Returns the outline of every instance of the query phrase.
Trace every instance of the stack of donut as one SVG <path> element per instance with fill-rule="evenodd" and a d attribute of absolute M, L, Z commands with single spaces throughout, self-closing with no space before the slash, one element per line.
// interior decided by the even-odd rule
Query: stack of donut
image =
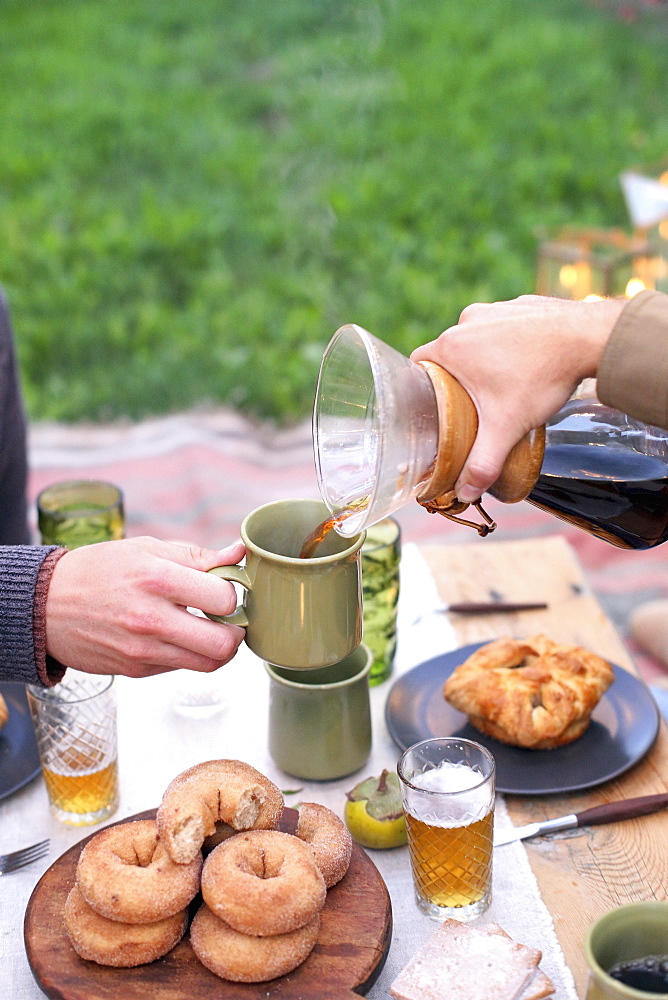
<path fill-rule="evenodd" d="M 320 925 L 320 912 L 326 900 L 326 886 L 322 875 L 308 846 L 297 838 L 281 831 L 254 830 L 230 838 L 216 848 L 207 858 L 202 874 L 202 893 L 204 902 L 194 917 L 190 933 L 191 946 L 202 964 L 221 978 L 242 982 L 260 982 L 286 974 L 304 961 L 315 945 Z"/>
<path fill-rule="evenodd" d="M 75 950 L 83 958 L 105 965 L 128 967 L 156 960 L 174 947 L 186 932 L 189 904 L 201 888 L 203 901 L 193 920 L 189 938 L 194 952 L 204 966 L 222 978 L 240 982 L 262 982 L 287 973 L 303 962 L 315 946 L 327 890 L 346 875 L 352 852 L 352 839 L 343 821 L 326 807 L 313 803 L 302 804 L 295 836 L 277 830 L 283 807 L 283 795 L 273 783 L 245 762 L 222 759 L 195 765 L 176 777 L 166 789 L 154 821 L 138 821 L 110 827 L 94 837 L 82 851 L 77 868 L 75 885 L 66 901 L 65 924 Z"/>
<path fill-rule="evenodd" d="M 80 957 L 100 964 L 127 968 L 151 962 L 163 956 L 181 940 L 187 928 L 188 905 L 199 891 L 202 862 L 201 854 L 185 865 L 174 863 L 158 838 L 156 823 L 152 820 L 140 820 L 110 827 L 101 831 L 84 847 L 77 864 L 75 884 L 67 896 L 64 913 L 65 925 L 73 946 Z"/>
<path fill-rule="evenodd" d="M 202 964 L 224 979 L 242 982 L 262 982 L 288 973 L 304 961 L 315 945 L 320 925 L 320 913 L 325 903 L 327 890 L 345 875 L 351 858 L 352 840 L 343 822 L 331 811 L 313 802 L 301 806 L 296 836 L 274 830 L 255 830 L 232 837 L 215 848 L 205 861 L 201 881 L 204 902 L 194 918 L 190 933 L 191 946 Z"/>

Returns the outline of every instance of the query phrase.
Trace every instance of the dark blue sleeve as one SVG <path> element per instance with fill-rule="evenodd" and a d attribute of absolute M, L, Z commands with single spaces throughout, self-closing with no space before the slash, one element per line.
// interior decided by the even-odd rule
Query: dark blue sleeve
<path fill-rule="evenodd" d="M 0 544 L 24 544 L 30 542 L 27 518 L 26 490 L 27 478 L 26 423 L 22 401 L 13 339 L 8 308 L 3 294 L 0 288 Z"/>

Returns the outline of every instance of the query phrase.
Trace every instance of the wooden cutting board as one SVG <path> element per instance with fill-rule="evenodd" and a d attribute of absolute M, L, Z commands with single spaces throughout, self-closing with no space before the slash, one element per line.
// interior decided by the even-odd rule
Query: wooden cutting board
<path fill-rule="evenodd" d="M 188 935 L 165 957 L 153 963 L 131 969 L 105 967 L 80 959 L 70 944 L 63 922 L 63 908 L 74 879 L 79 854 L 94 833 L 67 851 L 46 872 L 33 890 L 26 912 L 24 930 L 27 958 L 38 986 L 52 1000 L 160 1000 L 264 1000 L 274 997 L 284 1000 L 347 1000 L 353 1000 L 370 989 L 385 963 L 391 939 L 392 917 L 390 898 L 383 879 L 368 855 L 355 843 L 349 870 L 343 880 L 328 891 L 317 942 L 309 958 L 289 975 L 260 984 L 240 984 L 222 980 L 202 966 L 190 947 Z M 285 809 L 279 827 L 286 832 L 294 833 L 298 815 L 294 809 Z M 155 810 L 149 810 L 122 821 L 155 818 Z"/>

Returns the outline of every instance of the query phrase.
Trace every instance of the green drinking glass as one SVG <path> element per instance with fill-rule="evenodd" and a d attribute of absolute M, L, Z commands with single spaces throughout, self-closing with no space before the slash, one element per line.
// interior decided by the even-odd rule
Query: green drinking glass
<path fill-rule="evenodd" d="M 397 639 L 396 623 L 400 581 L 400 566 L 401 544 L 400 526 L 393 518 L 388 517 L 368 527 L 361 552 L 363 608 L 363 640 L 372 652 L 373 660 L 369 681 L 370 685 L 374 686 L 388 679 L 393 670 Z"/>
<path fill-rule="evenodd" d="M 72 549 L 93 543 L 124 538 L 125 528 L 123 494 L 117 486 L 104 481 L 82 480 L 57 483 L 45 488 L 37 498 L 38 522 L 42 545 L 57 545 Z"/>

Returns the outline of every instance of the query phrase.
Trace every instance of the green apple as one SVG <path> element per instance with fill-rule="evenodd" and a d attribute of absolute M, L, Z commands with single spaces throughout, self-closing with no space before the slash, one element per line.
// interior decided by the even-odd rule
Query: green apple
<path fill-rule="evenodd" d="M 385 768 L 379 777 L 369 777 L 354 787 L 347 795 L 347 800 L 344 811 L 344 819 L 354 840 L 362 846 L 377 849 L 386 849 L 406 845 L 406 826 L 402 806 L 399 780 L 396 773 L 389 773 Z"/>

